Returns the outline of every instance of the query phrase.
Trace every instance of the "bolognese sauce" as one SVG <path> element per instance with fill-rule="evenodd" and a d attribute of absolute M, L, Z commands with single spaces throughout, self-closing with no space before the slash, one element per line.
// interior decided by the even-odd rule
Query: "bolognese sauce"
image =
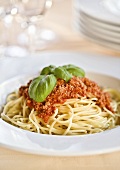
<path fill-rule="evenodd" d="M 61 79 L 58 79 L 56 85 L 53 90 L 46 98 L 44 102 L 37 102 L 30 98 L 28 91 L 31 80 L 26 86 L 22 86 L 19 88 L 19 92 L 20 96 L 24 96 L 26 99 L 26 103 L 28 107 L 32 108 L 36 111 L 38 112 L 38 116 L 43 119 L 46 124 L 48 120 L 54 113 L 56 108 L 55 105 L 56 103 L 62 104 L 68 99 L 74 98 L 79 99 L 80 97 L 84 97 L 88 98 L 92 96 L 92 97 L 96 97 L 98 100 L 96 101 L 97 105 L 98 105 L 102 108 L 106 107 L 109 110 L 113 112 L 114 112 L 111 106 L 111 99 L 110 95 L 106 92 L 102 92 L 104 91 L 93 81 L 92 81 L 85 77 L 84 78 L 76 77 L 72 77 L 70 81 L 68 82 L 65 81 Z"/>

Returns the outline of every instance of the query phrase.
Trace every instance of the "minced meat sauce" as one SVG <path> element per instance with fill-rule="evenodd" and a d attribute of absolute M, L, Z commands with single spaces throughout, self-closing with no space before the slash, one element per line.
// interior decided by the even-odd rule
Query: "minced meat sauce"
<path fill-rule="evenodd" d="M 85 97 L 89 98 L 90 96 L 98 98 L 97 103 L 101 108 L 105 107 L 109 110 L 113 112 L 113 110 L 110 104 L 111 100 L 111 99 L 108 93 L 102 91 L 102 90 L 96 83 L 92 81 L 87 78 L 73 77 L 70 81 L 66 83 L 64 80 L 60 79 L 57 80 L 57 83 L 55 87 L 52 92 L 48 95 L 44 102 L 37 102 L 30 98 L 29 96 L 28 89 L 31 81 L 25 86 L 21 86 L 19 89 L 19 91 L 20 95 L 25 97 L 26 99 L 26 103 L 28 107 L 33 108 L 38 112 L 38 116 L 43 119 L 46 124 L 49 118 L 49 117 L 53 115 L 56 108 L 55 109 L 55 104 L 59 103 L 62 104 L 68 99 L 75 98 Z"/>

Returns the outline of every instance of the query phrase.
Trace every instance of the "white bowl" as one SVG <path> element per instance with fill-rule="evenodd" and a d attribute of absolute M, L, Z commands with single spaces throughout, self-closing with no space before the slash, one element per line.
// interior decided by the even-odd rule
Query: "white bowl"
<path fill-rule="evenodd" d="M 89 135 L 77 136 L 63 136 L 38 134 L 36 133 L 23 130 L 7 123 L 1 119 L 0 120 L 0 145 L 3 146 L 16 150 L 24 152 L 37 154 L 48 155 L 70 156 L 88 155 L 93 154 L 97 154 L 114 151 L 116 150 L 120 150 L 120 127 L 117 127 L 111 130 L 107 130 L 103 132 Z M 9 93 L 17 89 L 22 85 L 26 84 L 30 78 L 34 76 L 24 75 L 23 75 L 12 79 L 8 80 L 0 85 L 0 104 L 1 106 L 5 103 L 6 97 Z M 109 76 L 96 73 L 87 73 L 87 77 L 95 81 L 100 85 L 104 86 L 105 87 L 111 87 L 120 90 L 120 80 L 116 78 Z"/>

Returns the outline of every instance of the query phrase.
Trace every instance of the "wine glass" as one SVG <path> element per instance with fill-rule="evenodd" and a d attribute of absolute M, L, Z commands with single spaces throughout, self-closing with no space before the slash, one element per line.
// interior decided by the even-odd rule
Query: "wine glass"
<path fill-rule="evenodd" d="M 27 38 L 24 31 L 21 26 L 21 22 L 24 22 L 21 20 L 20 19 L 17 9 L 14 8 L 14 5 L 12 1 L 10 0 L 3 0 L 5 1 L 0 0 L 0 38 L 0 57 L 22 57 L 27 56 L 29 52 L 27 43 L 26 38 Z"/>
<path fill-rule="evenodd" d="M 29 55 L 34 52 L 35 52 L 44 48 L 55 39 L 55 33 L 50 30 L 45 29 L 41 24 L 44 16 L 46 12 L 52 5 L 52 0 L 3 0 L 5 1 L 0 1 L 0 23 L 3 27 L 2 37 L 0 43 L 2 48 L 0 48 L 0 52 L 1 54 L 1 49 L 4 56 L 13 57 L 24 57 Z"/>
<path fill-rule="evenodd" d="M 43 19 L 45 14 L 46 14 L 47 10 L 51 8 L 53 1 L 51 0 L 14 0 L 15 7 L 18 9 L 18 13 L 24 18 L 24 20 L 21 25 L 22 25 L 23 28 L 27 28 L 27 32 L 29 39 L 29 48 L 31 52 L 32 52 L 43 49 L 44 48 L 51 43 L 51 42 L 55 40 L 56 36 L 56 35 L 53 31 L 49 29 L 44 27 L 42 24 Z"/>

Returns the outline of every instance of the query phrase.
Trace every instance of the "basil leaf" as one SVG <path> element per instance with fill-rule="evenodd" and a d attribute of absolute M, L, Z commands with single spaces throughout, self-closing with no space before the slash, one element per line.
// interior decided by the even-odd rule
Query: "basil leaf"
<path fill-rule="evenodd" d="M 30 98 L 31 98 L 37 102 L 43 102 L 46 98 L 52 91 L 54 88 L 56 84 L 56 80 L 57 81 L 55 76 L 52 74 L 50 75 L 42 76 L 42 77 L 40 76 L 32 81 L 29 87 L 29 94 Z"/>
<path fill-rule="evenodd" d="M 39 84 L 40 80 L 44 78 L 45 76 L 44 75 L 40 75 L 39 77 L 34 78 L 30 84 L 28 91 L 30 98 L 34 99 L 35 97 L 35 93 L 36 89 Z"/>
<path fill-rule="evenodd" d="M 41 72 L 41 75 L 45 75 L 52 74 L 54 72 L 55 66 L 54 65 L 50 65 L 50 66 L 43 68 Z"/>
<path fill-rule="evenodd" d="M 57 78 L 59 78 L 65 80 L 67 83 L 72 77 L 72 75 L 64 68 L 60 66 L 56 68 L 55 67 L 54 74 Z"/>
<path fill-rule="evenodd" d="M 79 67 L 69 64 L 70 65 L 64 65 L 63 67 L 70 73 L 74 76 L 81 77 L 85 77 L 85 73 L 83 69 Z"/>
<path fill-rule="evenodd" d="M 70 64 L 67 65 L 63 65 L 62 67 L 64 67 L 66 69 L 72 68 L 77 66 Z"/>

